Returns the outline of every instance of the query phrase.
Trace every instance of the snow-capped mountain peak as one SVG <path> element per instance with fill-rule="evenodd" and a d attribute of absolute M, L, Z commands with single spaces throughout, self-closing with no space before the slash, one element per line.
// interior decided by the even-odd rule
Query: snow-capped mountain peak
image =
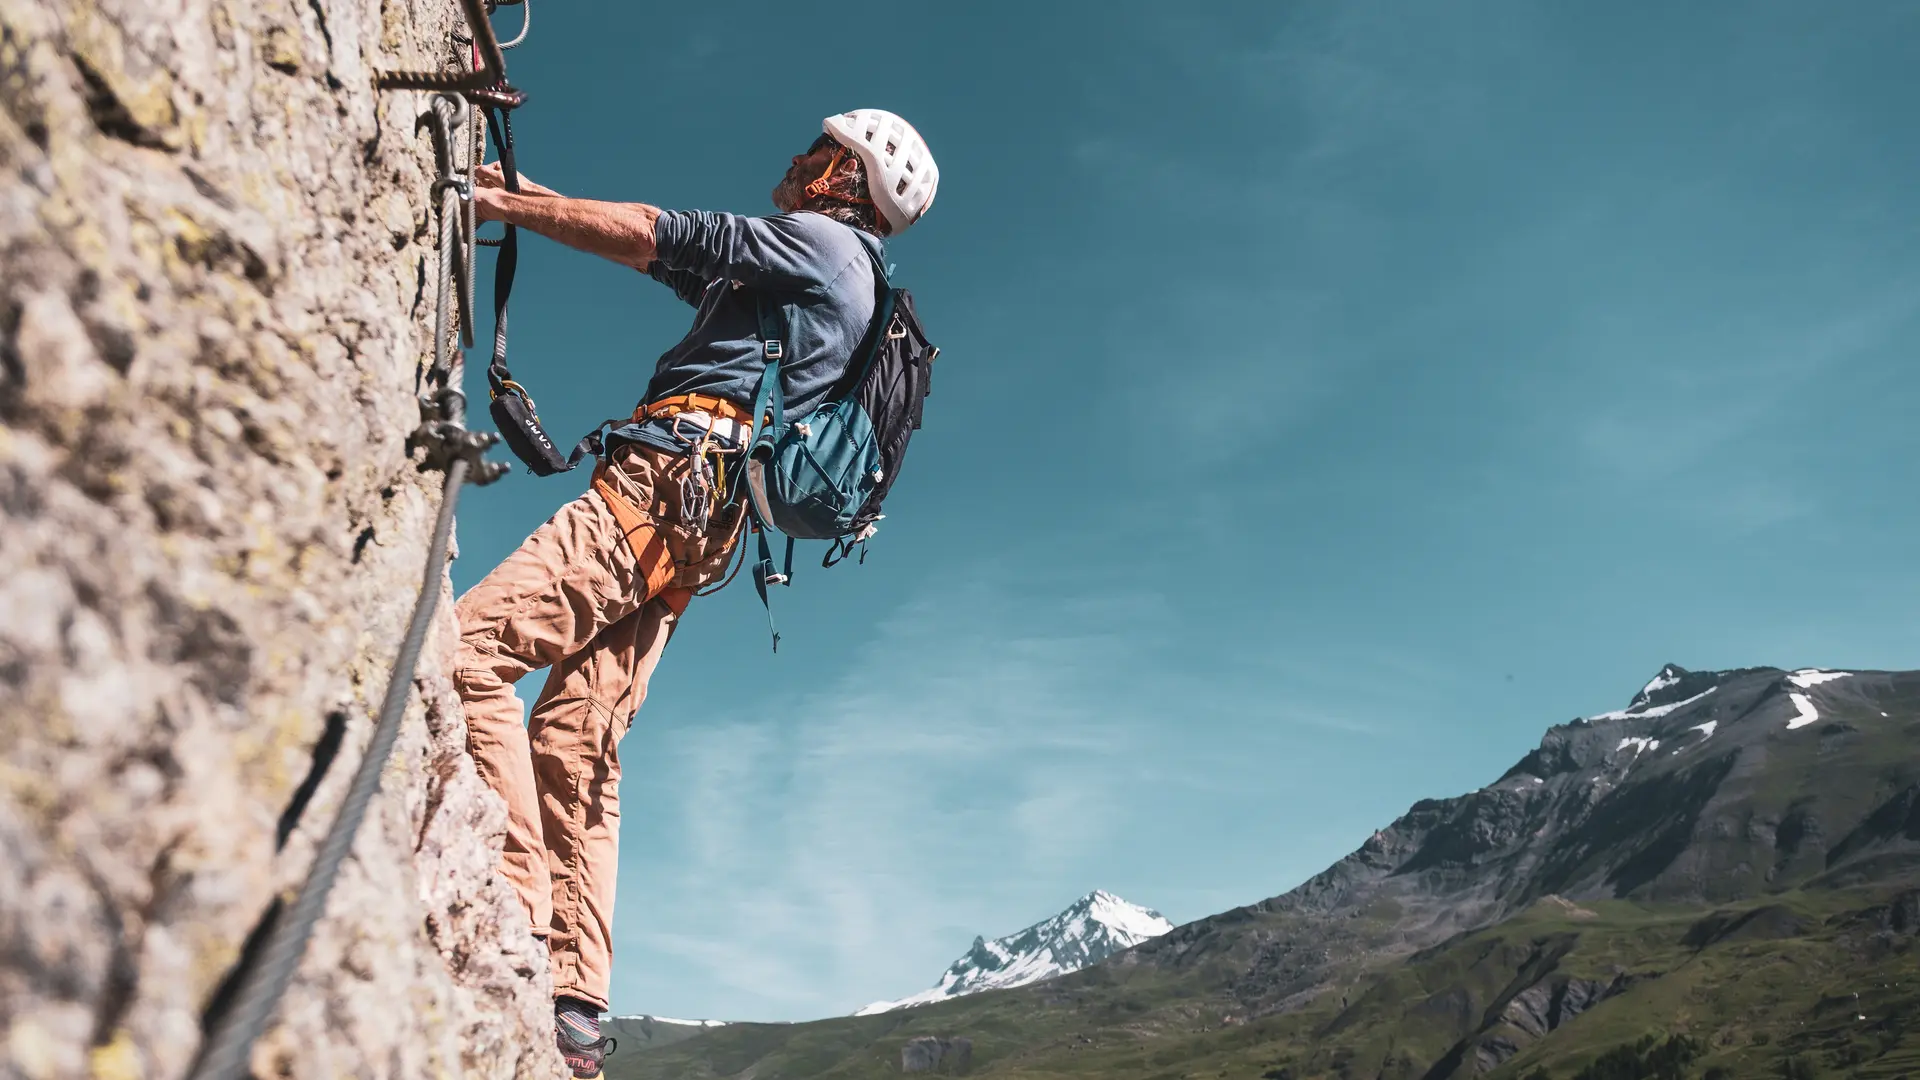
<path fill-rule="evenodd" d="M 854 1015 L 868 1015 L 988 990 L 1020 986 L 1075 971 L 1173 929 L 1173 924 L 1159 913 L 1128 902 L 1103 890 L 1094 890 L 1059 914 L 1014 934 L 991 940 L 977 936 L 969 952 L 954 963 L 934 987 L 903 999 L 871 1003 Z"/>
<path fill-rule="evenodd" d="M 1662 669 L 1636 696 L 1628 708 L 1642 707 L 1650 703 L 1654 695 L 1669 687 L 1676 686 L 1682 678 L 1689 673 L 1676 665 L 1668 663 Z"/>
<path fill-rule="evenodd" d="M 1165 933 L 1173 928 L 1171 922 L 1155 911 L 1132 904 L 1104 890 L 1096 890 L 1078 901 L 1069 912 L 1084 907 L 1086 917 L 1105 926 L 1115 934 L 1132 936 L 1134 944 Z"/>

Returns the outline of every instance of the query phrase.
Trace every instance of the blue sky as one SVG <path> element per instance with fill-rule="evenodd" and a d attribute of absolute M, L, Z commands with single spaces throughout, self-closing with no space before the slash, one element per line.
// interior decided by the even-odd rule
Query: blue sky
<path fill-rule="evenodd" d="M 1662 665 L 1915 667 L 1920 381 L 1920 144 L 1910 137 L 1920 8 L 1908 3 L 1531 4 L 973 4 L 942 10 L 895 6 L 536 4 L 534 31 L 509 68 L 533 99 L 515 118 L 522 168 L 567 194 L 752 213 L 827 113 L 871 105 L 897 110 L 920 127 L 943 167 L 938 205 L 891 252 L 941 353 L 928 415 L 866 565 L 802 569 L 776 600 L 783 650 L 770 656 L 758 603 L 745 583 L 693 607 L 626 742 L 615 1011 L 760 1020 L 815 1018 L 927 987 L 976 934 L 1010 933 L 1100 886 L 1182 922 L 1286 891 L 1420 799 L 1487 784 L 1556 722 L 1620 706 Z M 534 238 L 523 241 L 511 357 L 559 439 L 628 409 L 689 311 L 644 277 Z M 585 482 L 516 475 L 463 501 L 456 585 L 466 588 Z"/>

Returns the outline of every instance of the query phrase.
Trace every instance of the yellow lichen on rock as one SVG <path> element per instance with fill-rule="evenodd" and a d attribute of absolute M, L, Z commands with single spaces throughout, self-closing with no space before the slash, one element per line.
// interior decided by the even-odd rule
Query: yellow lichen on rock
<path fill-rule="evenodd" d="M 425 341 L 415 283 L 435 266 L 428 143 L 414 128 L 424 94 L 375 95 L 366 69 L 447 64 L 457 6 L 444 0 L 339 0 L 251 5 L 224 0 L 0 0 L 0 361 L 0 693 L 0 1076 L 180 1077 L 192 1058 L 204 1014 L 253 928 L 299 881 L 337 808 L 405 627 L 440 491 L 407 454 Z M 510 890 L 495 875 L 502 809 L 473 772 L 441 648 L 423 658 L 413 703 L 378 798 L 255 1065 L 276 1078 L 558 1075 L 542 955 Z"/>
<path fill-rule="evenodd" d="M 129 1035 L 124 1031 L 119 1031 L 106 1045 L 95 1047 L 90 1054 L 90 1075 L 93 1080 L 141 1080 L 145 1073 L 140 1064 L 140 1057 Z"/>

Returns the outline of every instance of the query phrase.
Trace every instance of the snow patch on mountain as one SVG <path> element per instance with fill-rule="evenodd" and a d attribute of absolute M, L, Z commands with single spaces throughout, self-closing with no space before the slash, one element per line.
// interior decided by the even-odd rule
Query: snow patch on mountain
<path fill-rule="evenodd" d="M 977 937 L 972 948 L 951 966 L 934 987 L 900 1000 L 875 1002 L 858 1010 L 854 1015 L 867 1015 L 934 1002 L 987 990 L 1020 986 L 1076 971 L 1173 929 L 1173 924 L 1157 912 L 1130 903 L 1103 890 L 1093 891 L 1059 914 L 1014 934 L 991 941 Z"/>
<path fill-rule="evenodd" d="M 1672 665 L 1668 665 L 1652 680 L 1644 686 L 1637 696 L 1640 701 L 1650 700 L 1653 694 L 1661 690 L 1679 684 L 1680 676 Z"/>
<path fill-rule="evenodd" d="M 1715 692 L 1719 687 L 1712 687 L 1683 701 L 1652 707 L 1642 706 L 1600 714 L 1587 718 L 1591 721 L 1624 720 L 1629 719 L 1647 719 L 1661 717 L 1695 704 Z"/>
<path fill-rule="evenodd" d="M 1790 693 L 1789 697 L 1797 710 L 1797 715 L 1787 723 L 1788 730 L 1793 730 L 1816 722 L 1819 718 L 1819 713 L 1806 696 L 1798 693 Z"/>
<path fill-rule="evenodd" d="M 629 1016 L 616 1016 L 611 1019 L 629 1021 L 648 1021 L 654 1023 L 706 1028 L 713 1028 L 726 1026 L 731 1022 L 705 1019 L 697 1020 L 680 1019 L 644 1014 L 638 1014 Z"/>
<path fill-rule="evenodd" d="M 1852 676 L 1852 672 L 1836 671 L 1828 671 L 1817 669 L 1802 669 L 1789 674 L 1788 681 L 1803 689 L 1809 689 L 1822 683 Z"/>

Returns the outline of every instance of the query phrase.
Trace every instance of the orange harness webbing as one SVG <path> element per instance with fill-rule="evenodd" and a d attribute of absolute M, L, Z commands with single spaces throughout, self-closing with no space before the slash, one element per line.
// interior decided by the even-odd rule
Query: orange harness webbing
<path fill-rule="evenodd" d="M 617 489 L 607 476 L 610 464 L 603 460 L 595 469 L 591 485 L 611 510 L 626 542 L 638 559 L 640 572 L 646 576 L 648 598 L 661 594 L 672 581 L 676 569 L 672 558 L 651 518 Z M 708 395 L 685 393 L 638 406 L 631 417 L 633 422 L 687 412 L 703 412 L 720 419 L 746 423 L 750 421 L 750 410 L 731 401 Z M 680 599 L 680 607 L 684 608 L 689 595 Z"/>
<path fill-rule="evenodd" d="M 653 418 L 669 416 L 686 412 L 704 412 L 717 418 L 745 423 L 750 420 L 750 409 L 729 400 L 702 394 L 685 394 L 665 398 L 638 406 L 632 415 L 632 422 L 637 423 Z"/>
<path fill-rule="evenodd" d="M 609 507 L 626 542 L 638 560 L 638 569 L 645 579 L 648 599 L 658 594 L 672 581 L 675 569 L 673 561 L 658 530 L 651 519 L 615 488 L 606 475 L 609 466 L 603 462 L 595 470 L 591 486 Z"/>

